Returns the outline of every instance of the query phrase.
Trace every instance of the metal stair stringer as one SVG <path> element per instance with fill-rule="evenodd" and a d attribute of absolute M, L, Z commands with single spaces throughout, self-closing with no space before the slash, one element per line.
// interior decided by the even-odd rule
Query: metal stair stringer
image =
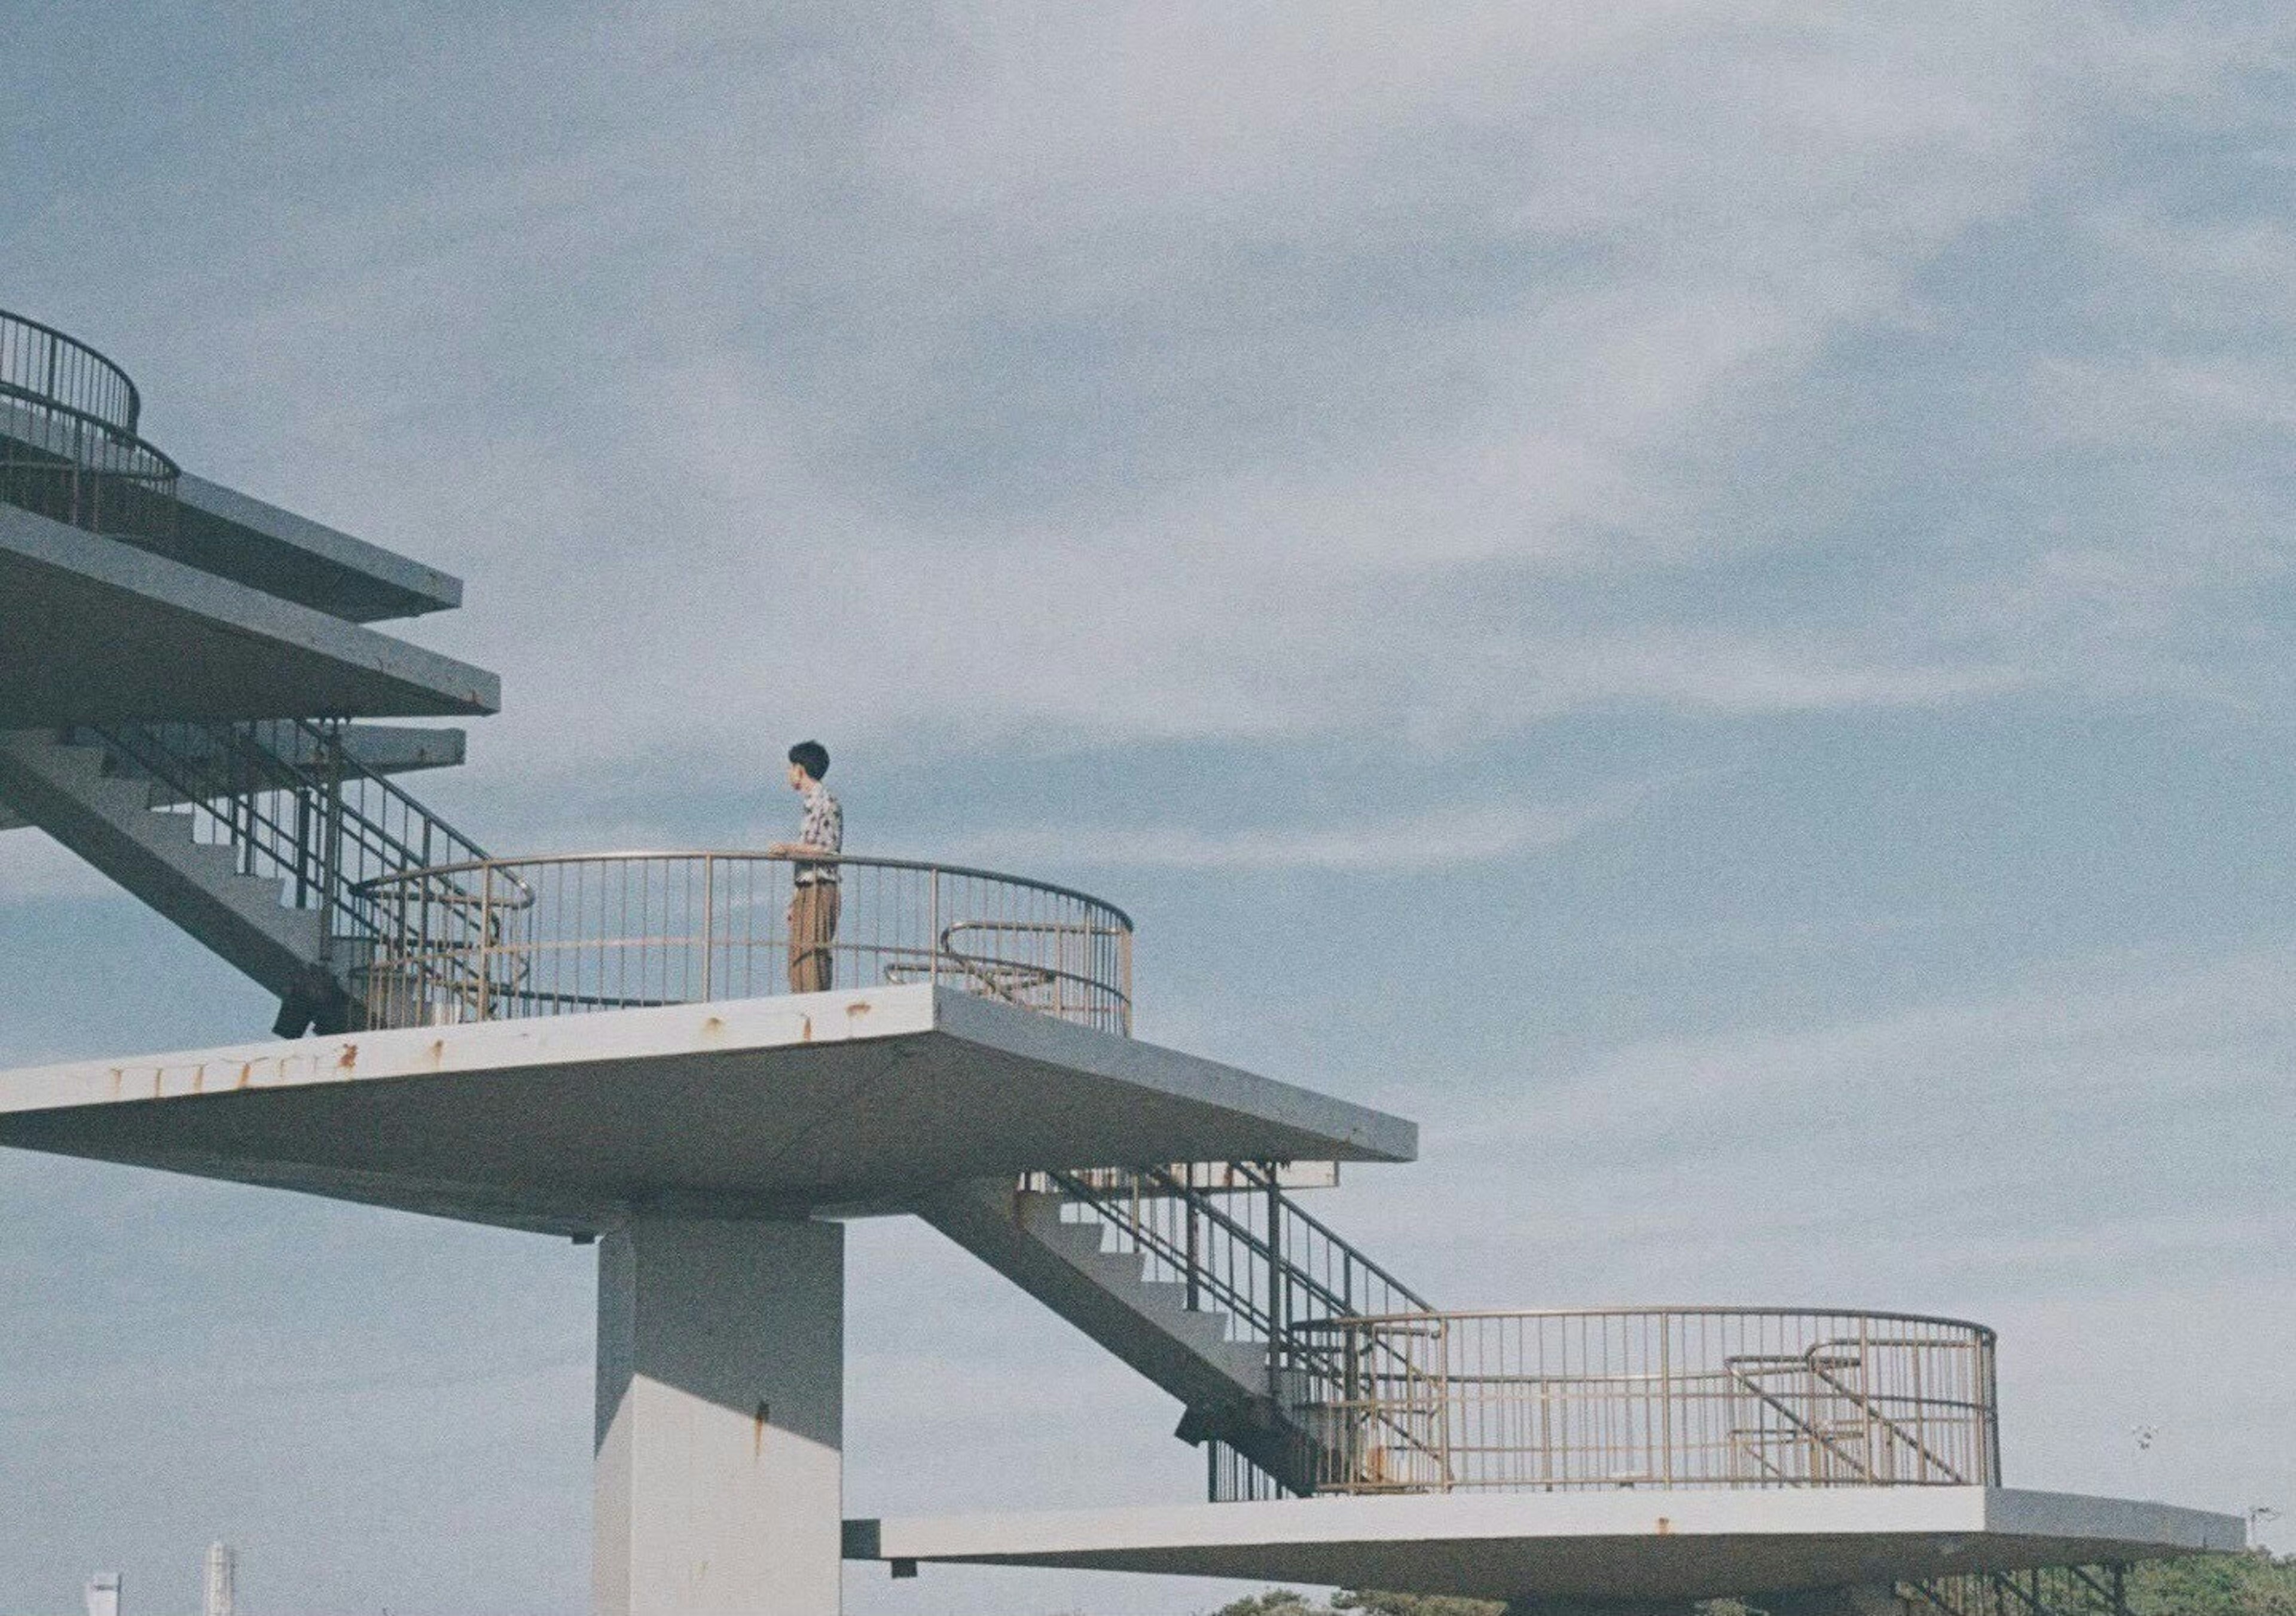
<path fill-rule="evenodd" d="M 232 847 L 195 841 L 191 817 L 154 808 L 155 788 L 151 779 L 114 773 L 105 747 L 62 742 L 50 731 L 0 731 L 0 800 L 268 990 L 285 995 L 322 954 L 322 921 L 317 912 L 284 906 L 284 882 L 275 875 L 242 874 Z"/>
<path fill-rule="evenodd" d="M 1215 1438 L 1234 1448 L 1295 1492 L 1313 1491 L 1312 1476 L 1302 1473 L 1305 1440 L 1270 1393 L 1267 1353 L 1264 1344 L 1229 1339 L 1226 1314 L 1188 1308 L 1182 1283 L 1147 1280 L 1141 1252 L 1103 1251 L 1103 1225 L 1061 1219 L 1062 1197 L 1019 1189 L 1007 1178 L 947 1185 L 913 1203 L 918 1216 L 1001 1274 L 1186 1407 L 1180 1434 L 1192 1442 Z"/>

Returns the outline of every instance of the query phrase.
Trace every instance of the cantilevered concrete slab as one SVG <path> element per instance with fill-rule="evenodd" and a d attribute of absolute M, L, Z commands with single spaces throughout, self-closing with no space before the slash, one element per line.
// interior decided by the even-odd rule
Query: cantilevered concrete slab
<path fill-rule="evenodd" d="M 498 708 L 499 683 L 495 675 L 225 577 L 9 505 L 0 504 L 0 728 L 29 728 L 125 719 L 224 719 L 315 715 L 357 717 L 480 715 Z"/>
<path fill-rule="evenodd" d="M 849 1521 L 845 1533 L 848 1559 L 1059 1567 L 1418 1591 L 1523 1603 L 1655 1604 L 1776 1590 L 1856 1587 L 2038 1566 L 2103 1563 L 2244 1546 L 2245 1523 L 2238 1517 L 2122 1500 L 1995 1489 L 1908 1487 L 1824 1489 L 1676 1490 L 1315 1498 L 1139 1509 Z"/>
<path fill-rule="evenodd" d="M 172 554 L 176 559 L 356 623 L 407 617 L 458 607 L 463 594 L 459 578 L 203 478 L 184 474 L 176 486 L 180 528 Z"/>
<path fill-rule="evenodd" d="M 174 532 L 119 535 L 119 541 L 350 621 L 365 622 L 450 609 L 462 603 L 462 583 L 448 574 L 217 483 L 185 473 L 175 483 L 176 521 Z M 44 455 L 56 424 L 47 412 L 20 401 L 0 397 L 0 435 L 29 447 L 36 459 Z"/>
<path fill-rule="evenodd" d="M 635 1214 L 724 1218 L 896 1210 L 921 1185 L 1050 1168 L 1150 1165 L 1177 1160 L 1410 1160 L 1417 1141 L 1412 1123 L 1214 1062 L 926 984 L 279 1042 L 0 1072 L 0 1143 L 547 1232 L 586 1234 L 617 1228 Z"/>

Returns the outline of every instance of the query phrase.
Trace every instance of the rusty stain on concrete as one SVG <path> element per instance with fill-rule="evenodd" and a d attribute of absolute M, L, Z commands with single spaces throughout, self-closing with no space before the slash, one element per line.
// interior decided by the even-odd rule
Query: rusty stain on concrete
<path fill-rule="evenodd" d="M 237 1079 L 234 1086 L 235 1089 L 246 1089 L 251 1083 L 254 1067 L 254 1062 L 250 1061 L 242 1064 Z"/>
<path fill-rule="evenodd" d="M 1655 1527 L 1656 1534 L 1662 1537 L 1671 1535 L 1672 1531 L 1672 1524 L 1669 1517 L 1662 1516 L 1657 1518 Z"/>
<path fill-rule="evenodd" d="M 342 1047 L 337 1062 L 338 1070 L 346 1074 L 351 1073 L 356 1065 L 358 1055 L 358 1046 L 354 1043 L 347 1043 Z"/>
<path fill-rule="evenodd" d="M 850 1018 L 863 1016 L 871 1013 L 873 1006 L 868 1001 L 857 999 L 849 1003 L 846 1007 L 846 1013 Z"/>
<path fill-rule="evenodd" d="M 753 1422 L 753 1459 L 761 1457 L 764 1436 L 769 1419 L 769 1404 L 760 1400 L 756 1406 Z"/>

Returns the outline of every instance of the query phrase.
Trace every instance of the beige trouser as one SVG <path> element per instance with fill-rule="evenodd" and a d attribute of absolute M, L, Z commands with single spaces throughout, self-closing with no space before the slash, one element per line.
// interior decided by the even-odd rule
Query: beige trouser
<path fill-rule="evenodd" d="M 791 992 L 800 993 L 826 990 L 833 985 L 833 960 L 831 947 L 834 940 L 840 911 L 840 885 L 824 881 L 795 886 L 788 912 L 789 957 L 788 977 Z"/>

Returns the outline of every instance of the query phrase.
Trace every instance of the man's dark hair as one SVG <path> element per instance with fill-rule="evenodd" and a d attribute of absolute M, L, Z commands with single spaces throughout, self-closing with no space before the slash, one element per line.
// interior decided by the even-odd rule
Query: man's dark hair
<path fill-rule="evenodd" d="M 829 755 L 825 748 L 816 741 L 808 740 L 798 743 L 791 748 L 787 755 L 789 761 L 800 767 L 816 781 L 824 779 L 830 765 Z"/>

